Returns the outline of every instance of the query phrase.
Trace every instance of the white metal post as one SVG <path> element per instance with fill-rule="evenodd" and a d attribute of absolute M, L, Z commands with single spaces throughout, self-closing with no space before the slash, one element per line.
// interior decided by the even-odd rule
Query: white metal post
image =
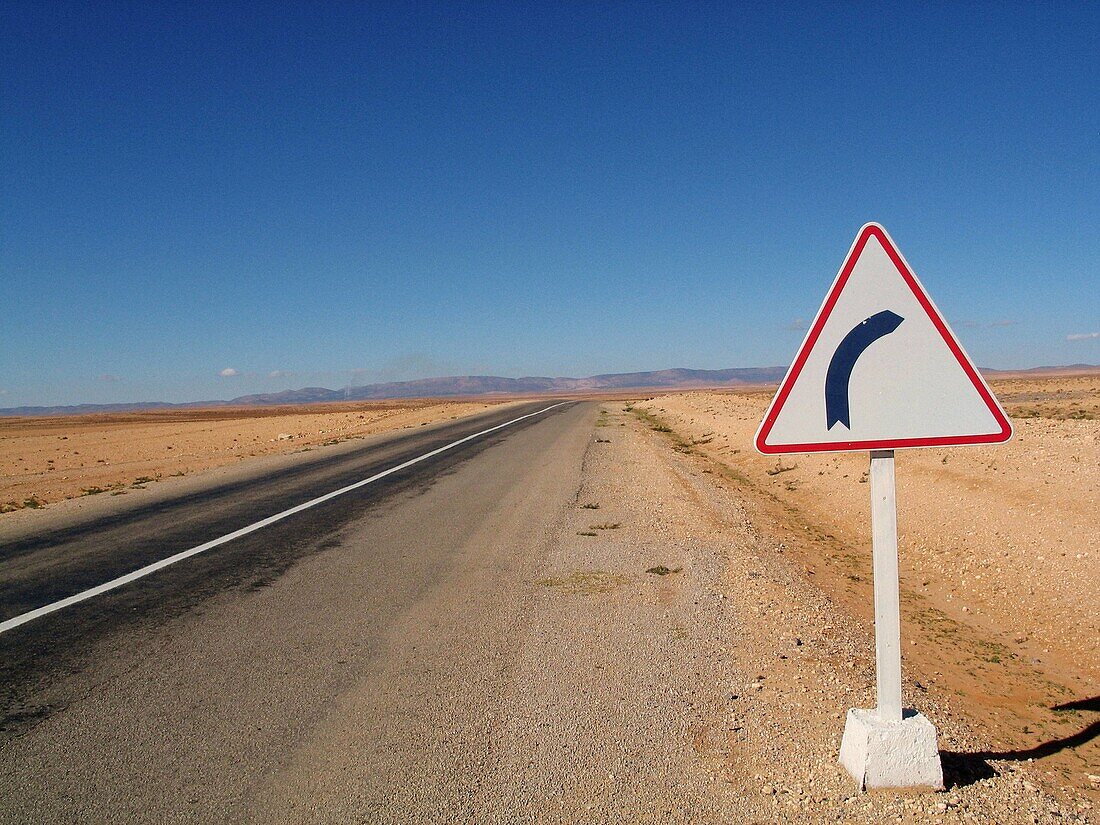
<path fill-rule="evenodd" d="M 876 652 L 876 663 L 878 715 L 882 721 L 902 721 L 902 709 L 899 585 L 894 450 L 875 450 L 870 453 L 870 487 L 871 495 Z"/>

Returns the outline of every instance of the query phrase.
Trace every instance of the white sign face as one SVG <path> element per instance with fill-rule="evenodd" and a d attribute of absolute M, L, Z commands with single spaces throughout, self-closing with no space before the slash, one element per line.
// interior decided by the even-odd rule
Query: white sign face
<path fill-rule="evenodd" d="M 862 228 L 764 418 L 755 437 L 756 449 L 765 454 L 843 451 L 1000 443 L 1011 438 L 1012 428 L 1008 418 L 886 231 L 872 222 Z"/>

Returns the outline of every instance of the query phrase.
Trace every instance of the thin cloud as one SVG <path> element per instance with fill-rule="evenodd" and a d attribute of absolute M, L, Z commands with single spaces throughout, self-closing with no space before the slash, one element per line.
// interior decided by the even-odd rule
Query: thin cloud
<path fill-rule="evenodd" d="M 1095 339 L 1100 338 L 1100 331 L 1094 331 L 1094 332 L 1070 334 L 1066 336 L 1066 341 L 1077 341 Z"/>
<path fill-rule="evenodd" d="M 96 382 L 110 383 L 116 383 L 122 380 L 118 375 L 112 374 L 102 374 L 95 377 Z"/>
<path fill-rule="evenodd" d="M 228 367 L 217 373 L 222 377 L 234 377 L 240 374 L 238 370 L 232 367 Z"/>
<path fill-rule="evenodd" d="M 986 323 L 972 320 L 961 321 L 957 328 L 968 329 L 991 329 L 1012 327 L 1019 323 L 1014 319 L 1005 318 Z"/>
<path fill-rule="evenodd" d="M 803 318 L 796 318 L 795 320 L 784 325 L 783 328 L 785 331 L 800 332 L 806 330 L 809 322 Z"/>
<path fill-rule="evenodd" d="M 289 371 L 279 370 L 273 370 L 268 373 L 267 377 L 272 379 L 281 378 L 293 377 L 295 373 Z"/>

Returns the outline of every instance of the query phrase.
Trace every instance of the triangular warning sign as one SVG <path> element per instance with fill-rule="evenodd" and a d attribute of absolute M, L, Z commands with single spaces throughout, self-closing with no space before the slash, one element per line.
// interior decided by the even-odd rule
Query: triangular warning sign
<path fill-rule="evenodd" d="M 861 229 L 757 431 L 754 446 L 764 454 L 842 451 L 1001 443 L 1012 437 L 1012 427 L 1000 405 L 883 227 L 870 222 Z"/>

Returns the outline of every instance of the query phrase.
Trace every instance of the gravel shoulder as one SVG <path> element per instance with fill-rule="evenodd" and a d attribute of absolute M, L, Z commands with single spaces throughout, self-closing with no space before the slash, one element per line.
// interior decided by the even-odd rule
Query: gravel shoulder
<path fill-rule="evenodd" d="M 1056 415 L 1055 392 L 1029 385 L 1028 404 L 1043 403 L 1048 415 L 1017 418 L 1017 437 L 1006 449 L 904 452 L 898 459 L 904 649 L 908 700 L 925 709 L 930 701 L 951 699 L 944 711 L 969 726 L 974 735 L 940 743 L 959 782 L 1011 766 L 1027 765 L 1031 778 L 1074 810 L 1097 804 L 1099 749 L 1096 739 L 1097 646 L 1100 593 L 1095 575 L 1097 491 L 1097 421 Z M 654 397 L 635 408 L 675 452 L 688 453 L 734 499 L 746 506 L 753 529 L 769 542 L 792 576 L 807 583 L 865 630 L 860 648 L 874 655 L 865 456 L 792 456 L 781 461 L 756 455 L 748 446 L 770 393 L 699 393 Z M 942 733 L 952 731 L 933 716 Z"/>

